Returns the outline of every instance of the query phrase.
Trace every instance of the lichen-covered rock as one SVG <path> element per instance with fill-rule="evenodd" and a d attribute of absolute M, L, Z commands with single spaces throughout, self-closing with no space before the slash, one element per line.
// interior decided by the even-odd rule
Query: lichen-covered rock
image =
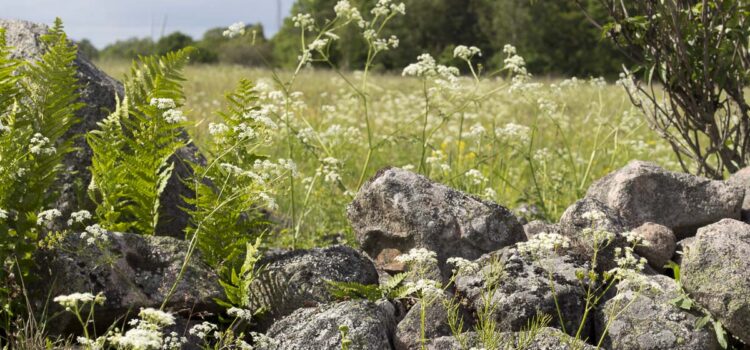
<path fill-rule="evenodd" d="M 494 293 L 489 299 L 492 304 L 493 316 L 497 321 L 497 331 L 520 331 L 537 315 L 544 314 L 553 316 L 551 326 L 560 326 L 555 296 L 565 323 L 565 329 L 573 335 L 579 327 L 585 308 L 585 294 L 576 276 L 576 271 L 584 269 L 568 256 L 552 256 L 536 261 L 527 256 L 519 254 L 515 248 L 507 248 L 483 257 L 476 261 L 483 267 L 481 271 L 471 274 L 459 274 L 456 281 L 456 292 L 465 298 L 469 308 L 473 311 L 482 310 L 486 299 L 483 295 L 492 289 L 488 277 L 495 276 L 496 284 Z M 586 323 L 583 333 L 587 337 L 590 333 L 590 323 Z M 554 295 L 550 285 L 552 280 L 554 288 Z"/>
<path fill-rule="evenodd" d="M 673 230 L 678 239 L 693 235 L 698 228 L 726 218 L 739 219 L 745 191 L 737 186 L 731 185 L 723 181 L 716 181 L 687 174 L 667 171 L 652 163 L 632 160 L 627 166 L 600 179 L 589 188 L 586 197 L 595 198 L 614 210 L 625 222 L 629 228 L 635 228 L 646 222 L 652 222 L 666 226 Z"/>
<path fill-rule="evenodd" d="M 592 198 L 585 198 L 576 202 L 566 209 L 559 222 L 560 233 L 572 239 L 572 251 L 581 261 L 591 262 L 596 255 L 597 271 L 602 272 L 616 267 L 616 248 L 621 248 L 627 245 L 626 238 L 621 234 L 627 231 L 625 224 L 618 214 L 601 202 Z M 609 239 L 600 238 L 601 234 L 593 235 L 594 231 L 601 233 L 607 232 L 611 234 Z"/>
<path fill-rule="evenodd" d="M 298 350 L 308 349 L 325 350 L 341 350 L 342 336 L 339 326 L 344 326 L 348 327 L 347 339 L 351 340 L 350 349 L 377 350 L 392 349 L 391 339 L 395 324 L 393 305 L 386 301 L 375 303 L 363 300 L 352 300 L 310 308 L 303 308 L 276 322 L 266 334 L 277 344 L 271 349 Z"/>
<path fill-rule="evenodd" d="M 554 233 L 559 234 L 561 233 L 561 229 L 559 224 L 554 224 L 548 223 L 544 221 L 539 220 L 535 220 L 523 225 L 524 232 L 528 240 L 540 233 Z"/>
<path fill-rule="evenodd" d="M 661 225 L 648 222 L 632 230 L 645 241 L 635 248 L 635 252 L 646 259 L 651 266 L 658 271 L 662 271 L 666 263 L 670 261 L 676 250 L 676 240 L 673 232 L 668 227 Z"/>
<path fill-rule="evenodd" d="M 107 243 L 100 239 L 98 244 L 90 244 L 78 234 L 67 235 L 60 247 L 40 255 L 37 260 L 39 267 L 37 285 L 31 288 L 35 297 L 35 309 L 41 310 L 47 301 L 47 296 L 67 295 L 78 292 L 103 293 L 107 299 L 104 305 L 96 307 L 96 324 L 105 327 L 126 314 L 142 307 L 160 308 L 177 279 L 184 262 L 189 243 L 171 237 L 147 236 L 125 233 L 115 233 L 107 232 Z M 214 299 L 225 297 L 215 271 L 200 261 L 200 254 L 196 253 L 190 260 L 173 294 L 165 306 L 171 311 L 216 312 L 221 311 Z M 77 323 L 66 314 L 51 325 L 59 331 L 72 326 L 76 327 Z"/>
<path fill-rule="evenodd" d="M 534 332 L 517 332 L 513 333 L 509 332 L 498 333 L 496 338 L 500 343 L 496 345 L 500 350 L 511 349 L 542 350 L 594 350 L 596 347 L 574 338 L 564 333 L 558 329 L 548 327 L 544 327 Z M 447 336 L 434 339 L 427 347 L 428 350 L 450 350 L 470 348 L 482 349 L 489 345 L 483 344 L 478 334 L 474 332 L 467 332 L 462 335 L 464 345 L 455 336 Z"/>
<path fill-rule="evenodd" d="M 370 260 L 358 251 L 348 246 L 334 246 L 327 248 L 318 248 L 307 250 L 298 250 L 266 256 L 258 262 L 257 266 L 264 266 L 265 271 L 274 274 L 279 273 L 284 283 L 286 296 L 283 305 L 273 305 L 276 318 L 286 315 L 301 307 L 326 303 L 335 301 L 329 292 L 329 284 L 325 281 L 353 282 L 364 284 L 378 284 L 379 277 L 374 265 Z M 253 285 L 260 287 L 263 282 L 258 280 Z"/>
<path fill-rule="evenodd" d="M 492 202 L 485 201 L 431 181 L 423 176 L 397 168 L 387 168 L 381 170 L 362 187 L 348 209 L 348 216 L 363 250 L 379 265 L 390 271 L 400 271 L 404 267 L 394 259 L 413 248 L 425 248 L 436 252 L 444 277 L 450 275 L 450 268 L 445 266 L 447 257 L 461 257 L 473 260 L 484 254 L 526 239 L 523 227 L 509 210 Z"/>
<path fill-rule="evenodd" d="M 414 350 L 421 349 L 421 302 L 418 302 L 408 311 L 403 320 L 398 323 L 394 338 L 394 345 L 396 350 Z M 425 309 L 425 339 L 429 340 L 445 336 L 451 335 L 451 329 L 448 320 L 448 311 L 444 303 L 446 299 L 442 298 L 431 302 Z M 463 319 L 465 328 L 467 328 L 471 322 L 471 318 L 469 314 L 464 314 L 462 309 L 459 309 L 459 316 Z"/>
<path fill-rule="evenodd" d="M 604 338 L 603 347 L 607 349 L 652 350 L 703 350 L 720 349 L 712 332 L 707 328 L 695 329 L 698 316 L 669 303 L 680 295 L 676 282 L 669 277 L 658 275 L 656 276 L 643 276 L 645 283 L 628 280 L 621 282 L 616 286 L 618 295 L 604 303 L 598 310 L 596 316 L 597 332 L 602 332 L 606 327 L 608 331 Z M 599 340 L 603 334 L 597 334 L 594 339 Z"/>
<path fill-rule="evenodd" d="M 699 304 L 705 308 L 733 334 L 745 343 L 750 344 L 750 259 L 750 225 L 736 220 L 726 219 L 716 223 L 699 229 L 694 241 L 683 255 L 681 267 L 681 282 L 686 292 Z"/>
<path fill-rule="evenodd" d="M 66 216 L 70 213 L 84 208 L 85 200 L 79 193 L 84 193 L 91 180 L 89 168 L 91 164 L 92 152 L 83 135 L 92 130 L 97 129 L 97 124 L 115 109 L 115 96 L 124 96 L 123 85 L 97 68 L 85 57 L 79 53 L 74 63 L 77 69 L 76 77 L 79 83 L 80 100 L 84 105 L 77 113 L 79 123 L 71 127 L 64 137 L 72 140 L 77 150 L 66 156 L 63 161 L 64 170 L 60 172 L 56 187 L 61 191 L 55 207 Z M 175 168 L 161 198 L 160 219 L 157 228 L 157 234 L 180 238 L 184 238 L 184 229 L 188 223 L 188 216 L 181 208 L 188 206 L 183 197 L 193 197 L 193 190 L 181 181 L 192 175 L 192 168 L 186 165 L 187 161 L 203 162 L 203 158 L 196 146 L 191 143 L 178 151 L 171 160 L 175 162 Z M 46 25 L 25 21 L 0 19 L 0 27 L 5 29 L 7 44 L 11 47 L 10 54 L 12 58 L 28 61 L 37 61 L 44 53 L 44 46 L 40 39 L 49 29 Z"/>
<path fill-rule="evenodd" d="M 746 222 L 750 222 L 750 167 L 746 167 L 731 175 L 727 182 L 735 186 L 743 188 L 745 190 L 745 194 L 742 205 L 741 215 L 741 219 Z"/>

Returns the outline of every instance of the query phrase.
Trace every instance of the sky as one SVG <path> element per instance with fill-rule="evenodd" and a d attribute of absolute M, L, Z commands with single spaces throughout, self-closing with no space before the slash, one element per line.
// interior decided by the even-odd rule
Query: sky
<path fill-rule="evenodd" d="M 0 18 L 13 19 L 21 19 L 51 24 L 56 16 L 62 18 L 67 34 L 76 41 L 88 37 L 99 49 L 117 40 L 135 37 L 152 37 L 157 40 L 162 32 L 163 25 L 165 35 L 178 30 L 198 40 L 207 29 L 217 27 L 225 27 L 233 23 L 242 21 L 248 24 L 260 22 L 264 25 L 267 36 L 272 36 L 279 28 L 277 17 L 279 2 L 281 6 L 281 16 L 285 17 L 289 14 L 293 0 L 60 0 L 0 0 Z"/>

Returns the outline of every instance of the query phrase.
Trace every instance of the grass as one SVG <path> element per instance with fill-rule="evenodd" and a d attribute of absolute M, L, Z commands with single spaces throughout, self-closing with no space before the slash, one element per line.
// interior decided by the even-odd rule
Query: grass
<path fill-rule="evenodd" d="M 536 80 L 513 92 L 509 83 L 499 79 L 483 79 L 478 84 L 466 77 L 461 83 L 488 94 L 482 101 L 474 101 L 452 114 L 462 91 L 449 95 L 435 89 L 424 89 L 421 79 L 381 74 L 368 77 L 368 108 L 375 147 L 364 177 L 370 177 L 381 167 L 394 166 L 410 168 L 448 185 L 495 201 L 514 210 L 522 217 L 556 221 L 568 205 L 581 198 L 593 181 L 635 159 L 653 161 L 669 169 L 679 169 L 671 150 L 648 126 L 620 86 L 596 80 Z M 302 247 L 325 244 L 333 241 L 355 244 L 345 213 L 346 207 L 356 193 L 362 167 L 369 149 L 362 102 L 347 85 L 343 78 L 358 80 L 362 73 L 345 73 L 342 77 L 333 71 L 308 69 L 301 72 L 292 90 L 302 92 L 292 98 L 289 129 L 279 117 L 275 120 L 282 126 L 263 151 L 270 159 L 293 158 L 300 173 L 295 180 L 294 217 L 300 228 L 296 234 L 271 237 L 275 244 Z M 223 96 L 245 77 L 260 84 L 261 100 L 269 110 L 269 115 L 278 115 L 282 105 L 270 70 L 221 65 L 214 66 L 192 65 L 186 69 L 186 111 L 191 121 L 191 134 L 199 145 L 209 137 L 208 126 L 219 119 L 212 112 L 222 106 Z M 98 62 L 99 68 L 120 79 L 130 66 L 120 62 Z M 292 193 L 278 193 L 279 213 L 292 218 Z M 287 136 L 290 129 L 292 133 L 291 153 Z M 283 80 L 292 73 L 280 71 Z"/>

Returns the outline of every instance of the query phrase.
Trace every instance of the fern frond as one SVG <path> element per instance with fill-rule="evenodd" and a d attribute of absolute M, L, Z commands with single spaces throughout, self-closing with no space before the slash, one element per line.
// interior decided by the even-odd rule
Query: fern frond
<path fill-rule="evenodd" d="M 355 282 L 345 282 L 326 280 L 325 281 L 328 285 L 328 290 L 332 297 L 340 300 L 355 299 L 367 299 L 371 301 L 376 301 L 382 297 L 382 291 L 377 284 L 367 285 Z"/>

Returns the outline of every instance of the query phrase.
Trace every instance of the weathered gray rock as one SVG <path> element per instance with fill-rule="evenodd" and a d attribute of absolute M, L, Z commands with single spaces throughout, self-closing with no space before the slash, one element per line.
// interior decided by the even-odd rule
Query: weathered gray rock
<path fill-rule="evenodd" d="M 699 304 L 705 308 L 733 334 L 745 343 L 750 344 L 750 259 L 750 225 L 736 220 L 726 219 L 716 223 L 699 229 L 694 241 L 690 244 L 690 248 L 683 254 L 681 269 L 681 282 L 686 292 Z"/>
<path fill-rule="evenodd" d="M 674 231 L 678 239 L 693 235 L 698 228 L 726 218 L 739 219 L 744 195 L 744 189 L 721 181 L 717 181 L 682 173 L 669 172 L 652 163 L 637 161 L 632 161 L 625 167 L 600 179 L 589 188 L 586 197 L 597 199 L 618 213 L 624 220 L 628 228 L 635 228 L 646 222 L 652 222 L 666 226 Z"/>
<path fill-rule="evenodd" d="M 282 305 L 269 305 L 274 311 L 274 318 L 287 315 L 299 308 L 335 301 L 329 292 L 329 284 L 325 281 L 352 282 L 363 284 L 378 284 L 379 280 L 378 274 L 372 262 L 366 257 L 355 249 L 345 246 L 334 246 L 327 248 L 318 248 L 307 250 L 298 250 L 285 253 L 266 256 L 258 262 L 257 266 L 265 266 L 265 270 L 273 274 L 280 274 L 285 288 L 286 297 Z M 259 280 L 253 285 L 260 287 L 264 282 Z"/>
<path fill-rule="evenodd" d="M 473 260 L 485 253 L 525 240 L 525 235 L 522 226 L 509 210 L 494 203 L 482 200 L 433 182 L 423 176 L 397 168 L 387 168 L 381 170 L 362 187 L 348 209 L 348 215 L 363 250 L 379 265 L 390 271 L 400 271 L 404 267 L 394 259 L 413 248 L 425 248 L 436 252 L 444 277 L 450 275 L 450 268 L 444 264 L 447 257 L 461 257 Z"/>
<path fill-rule="evenodd" d="M 64 170 L 60 172 L 56 187 L 60 189 L 60 195 L 56 205 L 66 219 L 69 213 L 82 209 L 87 209 L 90 204 L 84 193 L 91 180 L 89 168 L 93 153 L 82 135 L 97 128 L 97 123 L 115 109 L 115 95 L 124 96 L 123 85 L 96 67 L 80 53 L 74 63 L 77 68 L 77 77 L 80 87 L 80 101 L 86 105 L 77 112 L 80 122 L 69 130 L 65 137 L 73 139 L 76 150 L 63 159 Z M 162 206 L 157 230 L 158 234 L 184 239 L 184 229 L 188 223 L 188 216 L 179 208 L 187 206 L 182 196 L 193 197 L 193 191 L 178 179 L 187 179 L 193 170 L 184 162 L 189 161 L 203 162 L 203 158 L 196 146 L 192 142 L 174 155 L 175 168 L 161 199 Z M 45 53 L 40 37 L 49 30 L 46 25 L 26 21 L 0 19 L 0 27 L 6 30 L 7 44 L 12 47 L 10 57 L 28 61 L 36 61 Z"/>
<path fill-rule="evenodd" d="M 370 349 L 375 350 L 392 349 L 391 339 L 395 324 L 393 305 L 386 301 L 377 303 L 361 300 L 352 300 L 338 303 L 323 305 L 318 307 L 298 309 L 290 315 L 276 322 L 267 333 L 278 345 L 275 349 L 294 350 L 310 349 L 323 350 L 341 350 L 342 335 L 339 326 L 348 326 L 348 338 L 351 342 L 350 349 Z"/>
<path fill-rule="evenodd" d="M 746 167 L 735 173 L 731 175 L 727 181 L 729 184 L 743 188 L 745 190 L 745 194 L 742 205 L 741 215 L 741 219 L 746 222 L 750 222 L 750 167 Z"/>
<path fill-rule="evenodd" d="M 598 200 L 591 198 L 585 198 L 576 202 L 566 209 L 561 218 L 559 225 L 561 234 L 571 238 L 572 250 L 576 256 L 586 262 L 591 262 L 596 254 L 597 271 L 605 271 L 616 267 L 615 258 L 615 251 L 618 247 L 622 248 L 627 245 L 626 238 L 621 234 L 627 231 L 624 223 L 618 214 Z M 613 234 L 610 239 L 596 238 L 600 240 L 595 244 L 595 235 L 591 234 L 592 230 L 597 231 L 605 231 Z M 595 213 L 595 218 L 591 217 L 591 213 Z M 597 251 L 595 255 L 595 245 Z"/>
<path fill-rule="evenodd" d="M 675 253 L 676 247 L 676 243 L 674 233 L 670 229 L 665 226 L 647 222 L 632 231 L 644 239 L 644 244 L 640 244 L 635 248 L 635 252 L 639 255 L 647 259 L 649 265 L 658 271 L 662 271 L 664 267 L 671 259 Z"/>
<path fill-rule="evenodd" d="M 538 234 L 543 232 L 546 233 L 552 233 L 561 234 L 561 228 L 559 224 L 553 224 L 540 220 L 535 220 L 523 225 L 523 228 L 527 239 L 531 239 Z"/>
<path fill-rule="evenodd" d="M 506 332 L 496 335 L 499 341 L 498 350 L 513 350 L 517 349 L 534 350 L 593 350 L 597 347 L 585 343 L 570 336 L 555 328 L 545 327 L 533 333 L 527 332 L 518 332 L 514 333 Z M 465 339 L 463 344 L 453 336 L 447 336 L 438 338 L 432 341 L 427 347 L 428 350 L 449 350 L 462 349 L 466 346 L 479 349 L 486 348 L 487 345 L 482 343 L 479 336 L 474 332 L 467 332 L 462 335 Z"/>
<path fill-rule="evenodd" d="M 559 327 L 560 325 L 555 299 L 555 295 L 565 323 L 565 329 L 573 335 L 577 331 L 585 309 L 584 299 L 585 295 L 576 276 L 576 271 L 585 269 L 569 257 L 552 256 L 535 262 L 529 257 L 520 255 L 515 248 L 507 248 L 484 256 L 477 261 L 482 268 L 481 272 L 465 275 L 459 274 L 456 281 L 456 292 L 467 300 L 467 307 L 474 311 L 483 309 L 485 299 L 482 294 L 490 290 L 493 282 L 488 282 L 488 276 L 497 276 L 495 293 L 490 298 L 493 317 L 497 320 L 497 331 L 521 331 L 537 314 L 546 314 L 554 317 L 550 325 Z M 590 323 L 585 325 L 582 333 L 587 337 L 590 333 Z M 553 294 L 550 284 L 551 277 L 556 292 Z M 492 270 L 501 266 L 501 273 L 497 275 L 498 270 Z"/>
<path fill-rule="evenodd" d="M 690 245 L 695 241 L 695 236 L 689 237 L 681 240 L 676 243 L 676 250 L 674 255 L 672 259 L 676 264 L 681 265 L 682 263 L 682 258 L 685 252 L 690 249 Z"/>
<path fill-rule="evenodd" d="M 89 244 L 77 234 L 68 235 L 64 240 L 61 247 L 39 256 L 37 260 L 39 266 L 37 286 L 29 289 L 35 292 L 35 309 L 41 310 L 47 301 L 48 296 L 66 295 L 78 292 L 103 293 L 107 299 L 104 305 L 96 307 L 96 324 L 105 327 L 111 325 L 116 319 L 142 307 L 159 308 L 177 279 L 183 264 L 188 247 L 187 242 L 168 237 L 146 236 L 124 233 L 106 233 L 108 243 Z M 187 312 L 217 312 L 222 309 L 216 304 L 215 299 L 225 297 L 215 271 L 200 261 L 200 254 L 196 253 L 190 260 L 172 296 L 166 305 L 168 310 Z M 68 313 L 51 325 L 60 330 L 77 326 L 77 321 L 73 321 Z"/>
<path fill-rule="evenodd" d="M 715 337 L 708 328 L 696 329 L 695 324 L 699 317 L 670 303 L 670 301 L 678 297 L 680 292 L 675 281 L 669 277 L 659 275 L 644 277 L 648 283 L 642 286 L 633 281 L 625 280 L 617 285 L 618 296 L 605 302 L 597 311 L 596 316 L 597 329 L 596 342 L 601 338 L 603 330 L 609 325 L 607 333 L 604 338 L 603 347 L 607 349 L 654 350 L 669 350 L 673 349 L 692 350 L 703 350 L 720 349 Z M 610 321 L 610 314 L 616 316 Z"/>
<path fill-rule="evenodd" d="M 395 350 L 414 350 L 421 349 L 421 302 L 417 302 L 408 312 L 403 319 L 398 324 L 394 338 Z M 433 301 L 425 309 L 425 338 L 428 342 L 432 339 L 452 335 L 450 326 L 448 322 L 448 312 L 444 304 L 445 298 Z M 464 331 L 467 330 L 471 322 L 471 316 L 462 312 L 464 311 L 459 309 L 459 315 L 464 321 Z"/>

